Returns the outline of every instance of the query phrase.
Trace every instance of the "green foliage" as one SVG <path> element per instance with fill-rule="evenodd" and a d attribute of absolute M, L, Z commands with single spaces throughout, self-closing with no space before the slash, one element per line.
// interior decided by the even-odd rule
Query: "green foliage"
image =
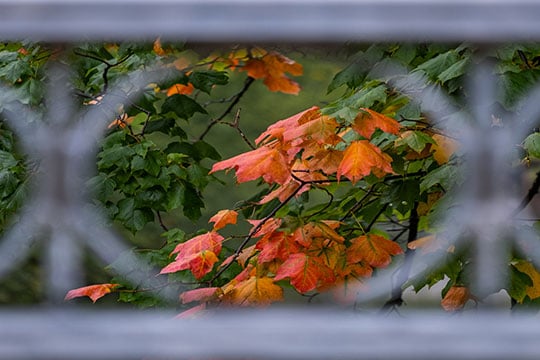
<path fill-rule="evenodd" d="M 140 278 L 153 277 L 170 262 L 172 249 L 194 237 L 176 226 L 178 217 L 195 223 L 214 200 L 203 197 L 206 188 L 221 186 L 222 180 L 209 172 L 211 165 L 231 150 L 231 142 L 241 142 L 245 148 L 252 146 L 253 134 L 246 136 L 240 125 L 239 103 L 251 85 L 245 72 L 235 71 L 249 60 L 226 53 L 202 58 L 182 44 L 170 44 L 159 49 L 148 44 L 94 44 L 78 45 L 62 55 L 74 68 L 73 85 L 77 94 L 77 106 L 82 109 L 99 104 L 101 98 L 119 78 L 133 71 L 142 71 L 151 65 L 169 69 L 172 75 L 162 82 L 149 85 L 138 100 L 122 99 L 97 154 L 95 175 L 86 182 L 92 200 L 135 244 L 134 250 L 108 266 L 108 271 L 113 273 L 132 259 L 130 254 L 135 253 L 147 263 L 142 269 L 135 263 L 128 263 L 129 270 L 140 273 Z M 447 94 L 461 111 L 466 106 L 468 94 L 462 90 L 476 50 L 469 45 L 385 44 L 363 47 L 351 57 L 351 63 L 334 76 L 326 90 L 336 97 L 322 106 L 321 112 L 336 119 L 342 129 L 355 123 L 360 108 L 367 108 L 396 119 L 403 128 L 394 134 L 376 129 L 369 140 L 392 158 L 392 173 L 379 177 L 373 174 L 353 183 L 333 177 L 329 184 L 313 183 L 311 190 L 284 203 L 276 199 L 264 204 L 260 200 L 275 189 L 261 182 L 253 187 L 255 195 L 229 207 L 238 210 L 247 219 L 281 218 L 280 229 L 287 233 L 311 222 L 326 220 L 340 221 L 340 234 L 356 237 L 371 233 L 381 234 L 405 247 L 423 235 L 445 232 L 438 228 L 439 215 L 455 205 L 451 193 L 464 183 L 458 166 L 464 161 L 462 154 L 440 145 L 436 135 L 459 140 L 459 134 L 445 134 L 444 122 L 454 121 L 456 114 L 448 113 L 441 119 L 432 119 L 419 102 L 414 101 L 392 85 L 392 68 L 396 63 L 404 66 L 415 76 L 424 78 Z M 48 48 L 39 44 L 14 43 L 0 45 L 0 80 L 15 90 L 14 95 L 19 102 L 43 110 L 45 68 L 60 49 Z M 500 111 L 495 117 L 517 112 L 519 101 L 540 76 L 540 47 L 533 45 L 513 45 L 500 48 L 481 59 L 497 62 L 496 75 L 501 88 L 494 108 Z M 36 164 L 29 164 L 21 153 L 12 131 L 0 122 L 0 232 L 4 230 L 23 202 Z M 415 291 L 448 279 L 443 295 L 454 285 L 467 286 L 473 257 L 469 251 L 451 250 L 444 246 L 435 250 L 443 254 L 447 261 L 421 279 L 403 283 L 403 289 L 412 286 Z M 119 301 L 145 307 L 165 305 L 157 295 L 117 275 L 111 281 L 120 284 Z M 198 282 L 187 269 L 175 273 L 157 276 L 162 285 L 156 293 L 176 293 Z M 515 301 L 527 302 L 527 293 L 534 284 L 528 275 L 509 265 L 512 280 L 506 290 Z M 242 270 L 236 263 L 221 270 L 217 266 L 197 283 L 209 282 L 216 286 L 224 286 Z M 528 155 L 540 159 L 540 135 L 534 131 L 521 144 Z M 240 230 L 228 239 L 219 262 L 239 251 L 236 237 L 247 238 Z M 220 133 L 220 142 L 209 141 L 208 131 L 215 125 L 225 125 L 236 137 L 235 141 Z M 352 131 L 342 136 L 346 145 L 365 138 Z M 181 84 L 183 91 L 167 94 L 167 88 Z M 11 111 L 7 102 L 0 104 L 0 111 Z M 166 240 L 156 239 L 162 229 Z"/>

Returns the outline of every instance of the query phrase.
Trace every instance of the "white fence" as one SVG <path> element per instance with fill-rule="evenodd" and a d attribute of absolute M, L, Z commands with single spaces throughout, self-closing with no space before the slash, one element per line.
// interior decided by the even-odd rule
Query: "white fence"
<path fill-rule="evenodd" d="M 349 359 L 540 359 L 538 318 L 487 312 L 469 316 L 444 317 L 427 311 L 400 317 L 392 315 L 382 316 L 345 313 L 318 307 L 312 310 L 278 309 L 259 312 L 221 313 L 211 318 L 178 321 L 168 312 L 119 312 L 45 306 L 31 309 L 11 308 L 0 309 L 0 359 L 170 359 L 174 358 Z M 152 40 L 158 35 L 200 43 L 256 41 L 277 41 L 317 43 L 333 43 L 341 41 L 470 41 L 486 46 L 503 42 L 540 40 L 540 3 L 533 1 L 492 1 L 486 0 L 454 1 L 403 0 L 353 1 L 176 1 L 172 0 L 144 1 L 58 1 L 21 0 L 17 1 L 0 1 L 0 39 L 6 41 L 24 38 L 55 42 L 113 39 Z M 55 267 L 70 250 L 68 233 L 61 230 L 50 251 L 51 297 L 58 297 L 62 290 L 54 284 L 70 284 L 69 272 Z M 483 228 L 487 225 L 499 226 L 497 212 L 500 198 L 492 198 L 469 210 L 482 218 L 492 219 L 490 224 L 464 217 L 465 226 Z M 78 156 L 84 156 L 84 143 L 58 137 L 59 142 L 68 141 L 73 151 L 62 166 L 63 172 L 75 167 Z M 18 246 L 4 239 L 0 246 L 0 273 L 6 271 Z M 76 202 L 54 203 L 54 211 L 68 211 Z M 480 76 L 474 90 L 484 90 L 490 86 L 489 80 Z M 491 181 L 497 186 L 497 180 L 473 172 L 471 176 L 479 182 Z M 534 91 L 529 99 L 531 116 L 538 113 Z M 487 164 L 490 175 L 500 175 L 496 166 Z M 508 134 L 500 143 L 511 144 L 514 135 Z M 104 241 L 95 245 L 98 251 L 108 244 Z M 106 239 L 109 234 L 101 232 L 94 237 Z M 480 116 L 483 97 L 477 96 Z M 43 128 L 35 131 L 37 136 L 50 130 Z M 478 280 L 489 284 L 489 276 Z M 487 149 L 480 147 L 473 151 L 480 152 Z M 481 126 L 474 131 L 485 132 Z"/>

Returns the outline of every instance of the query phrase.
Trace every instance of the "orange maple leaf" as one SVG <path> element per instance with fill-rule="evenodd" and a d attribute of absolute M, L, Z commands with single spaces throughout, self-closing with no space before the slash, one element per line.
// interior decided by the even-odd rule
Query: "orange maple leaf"
<path fill-rule="evenodd" d="M 317 144 L 334 145 L 342 141 L 342 139 L 335 133 L 339 125 L 335 119 L 328 116 L 316 114 L 316 116 L 308 117 L 304 114 L 298 121 L 298 125 L 288 130 L 283 133 L 283 141 L 288 142 L 299 139 L 301 143 L 306 142 L 316 142 Z"/>
<path fill-rule="evenodd" d="M 167 96 L 169 97 L 175 94 L 179 94 L 188 95 L 192 94 L 194 90 L 194 86 L 190 83 L 186 84 L 188 85 L 180 84 L 175 84 L 173 85 L 167 89 Z"/>
<path fill-rule="evenodd" d="M 278 91 L 290 94 L 298 94 L 300 90 L 300 85 L 285 75 L 286 72 L 292 75 L 302 75 L 303 71 L 302 65 L 297 63 L 281 54 L 274 52 L 267 53 L 261 58 L 255 58 L 249 59 L 241 70 L 243 71 L 247 71 L 249 76 L 256 79 L 264 79 L 264 83 L 270 91 Z"/>
<path fill-rule="evenodd" d="M 391 165 L 392 159 L 389 155 L 384 153 L 376 146 L 366 140 L 353 141 L 343 154 L 343 158 L 338 167 L 337 175 L 338 179 L 342 176 L 349 178 L 354 183 L 373 172 L 376 176 L 381 177 L 388 173 L 393 173 Z"/>
<path fill-rule="evenodd" d="M 274 302 L 283 300 L 283 289 L 274 283 L 272 278 L 264 277 L 250 276 L 252 277 L 238 283 L 224 295 L 224 300 L 232 305 L 247 306 L 266 306 Z"/>
<path fill-rule="evenodd" d="M 268 146 L 263 146 L 254 150 L 238 155 L 234 157 L 214 164 L 209 174 L 222 170 L 235 169 L 237 182 L 241 183 L 257 179 L 262 177 L 264 181 L 270 184 L 274 183 L 283 184 L 287 181 L 290 175 L 289 165 L 286 157 L 282 152 L 275 148 Z"/>
<path fill-rule="evenodd" d="M 461 309 L 464 307 L 468 300 L 473 299 L 468 288 L 463 286 L 452 286 L 441 301 L 441 304 L 444 310 L 449 311 L 456 311 Z"/>
<path fill-rule="evenodd" d="M 105 295 L 111 292 L 115 287 L 119 286 L 119 284 L 107 283 L 99 284 L 87 286 L 71 290 L 65 296 L 64 300 L 70 300 L 79 297 L 87 296 L 95 303 L 99 299 Z"/>
<path fill-rule="evenodd" d="M 217 287 L 211 287 L 209 288 L 200 288 L 187 291 L 183 292 L 180 296 L 180 299 L 182 302 L 184 304 L 197 301 L 206 302 L 211 300 L 215 298 L 221 291 L 221 289 Z"/>
<path fill-rule="evenodd" d="M 212 217 L 210 218 L 209 222 L 213 222 L 214 223 L 213 230 L 215 231 L 220 229 L 224 227 L 229 224 L 236 224 L 237 220 L 238 213 L 234 210 L 224 209 L 225 210 L 221 210 Z"/>
<path fill-rule="evenodd" d="M 446 136 L 438 134 L 434 134 L 432 137 L 436 144 L 431 144 L 431 148 L 433 151 L 433 157 L 438 164 L 440 165 L 444 164 L 448 162 L 450 157 L 455 153 L 459 146 L 459 143 L 455 140 Z"/>
<path fill-rule="evenodd" d="M 291 255 L 278 269 L 274 280 L 276 281 L 284 279 L 288 277 L 292 285 L 301 293 L 305 293 L 314 289 L 318 286 L 334 282 L 335 278 L 332 270 L 329 268 L 316 257 L 311 257 L 303 253 L 297 253 Z"/>
<path fill-rule="evenodd" d="M 369 140 L 377 128 L 383 131 L 388 133 L 397 134 L 401 126 L 397 121 L 391 118 L 370 109 L 365 108 L 361 108 L 359 113 L 356 117 L 351 127 L 358 133 L 363 136 Z"/>
<path fill-rule="evenodd" d="M 351 245 L 348 249 L 347 254 L 347 262 L 351 264 L 360 262 L 364 262 L 374 267 L 386 267 L 391 261 L 391 255 L 397 255 L 404 252 L 398 244 L 377 234 L 367 234 L 355 238 L 351 240 Z"/>
<path fill-rule="evenodd" d="M 173 262 L 164 267 L 160 272 L 160 274 L 172 273 L 175 272 L 189 269 L 197 279 L 201 278 L 205 275 L 212 270 L 213 266 L 218 260 L 217 256 L 213 251 L 207 250 L 202 250 L 200 252 L 185 256 L 180 256 Z"/>
<path fill-rule="evenodd" d="M 332 240 L 339 243 L 343 243 L 344 238 L 340 235 L 334 230 L 341 224 L 338 222 L 331 222 L 321 221 L 319 222 L 312 222 L 308 223 L 301 227 L 296 229 L 293 233 L 293 239 L 301 245 L 305 247 L 309 247 L 314 239 L 317 238 Z"/>
<path fill-rule="evenodd" d="M 284 132 L 296 128 L 300 122 L 300 119 L 309 119 L 317 117 L 320 113 L 319 108 L 320 107 L 314 106 L 287 118 L 279 121 L 269 126 L 260 136 L 255 139 L 255 143 L 259 144 L 266 140 L 265 142 L 272 139 L 276 139 L 282 142 Z"/>

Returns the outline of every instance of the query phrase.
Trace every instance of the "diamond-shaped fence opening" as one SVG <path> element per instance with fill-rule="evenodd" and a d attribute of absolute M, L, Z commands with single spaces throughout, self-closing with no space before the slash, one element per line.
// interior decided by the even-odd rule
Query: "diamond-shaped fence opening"
<path fill-rule="evenodd" d="M 223 313 L 201 319 L 174 320 L 175 311 L 127 312 L 123 310 L 93 310 L 62 307 L 65 292 L 81 284 L 77 270 L 85 247 L 109 264 L 127 247 L 121 238 L 103 225 L 102 215 L 86 206 L 85 194 L 81 190 L 95 160 L 98 139 L 102 137 L 118 104 L 136 98 L 148 83 L 167 76 L 157 71 L 134 72 L 110 85 L 98 105 L 78 112 L 70 101 L 69 70 L 53 66 L 48 69 L 47 112 L 41 115 L 15 101 L 17 94 L 7 86 L 0 87 L 0 102 L 8 125 L 16 132 L 28 157 L 40 165 L 40 176 L 34 182 L 34 191 L 19 213 L 20 220 L 5 233 L 0 244 L 0 277 L 6 274 L 23 259 L 34 242 L 43 243 L 48 301 L 56 306 L 34 308 L 5 308 L 0 311 L 0 358 L 12 359 L 247 358 L 321 358 L 358 359 L 362 358 L 535 359 L 540 357 L 538 321 L 534 316 L 511 316 L 488 311 L 469 316 L 444 317 L 425 311 L 404 316 L 340 312 L 321 307 L 314 310 L 284 309 Z M 94 1 L 0 1 L 0 37 L 7 41 L 22 38 L 55 43 L 105 39 L 152 40 L 158 36 L 199 42 L 274 41 L 321 43 L 395 41 L 470 41 L 487 51 L 501 42 L 540 40 L 540 5 L 532 1 L 341 1 L 337 2 L 285 1 L 270 2 L 224 1 Z M 519 119 L 508 119 L 510 131 L 493 126 L 491 103 L 499 86 L 491 75 L 493 64 L 479 57 L 478 64 L 470 67 L 470 80 L 466 85 L 470 101 L 465 112 L 452 106 L 448 96 L 416 74 L 393 64 L 373 71 L 418 103 L 434 118 L 455 116 L 446 130 L 459 133 L 468 159 L 463 168 L 464 186 L 457 205 L 444 217 L 447 245 L 458 248 L 473 240 L 477 265 L 472 271 L 474 294 L 486 295 L 501 287 L 511 275 L 495 271 L 507 260 L 511 249 L 519 249 L 540 265 L 536 234 L 531 230 L 508 233 L 522 197 L 508 190 L 514 175 L 509 165 L 509 155 L 531 128 L 537 127 L 539 86 L 523 97 Z M 407 258 L 399 269 L 387 269 L 369 282 L 370 294 L 358 299 L 367 302 L 388 292 L 388 283 L 395 283 L 396 273 L 407 267 L 407 279 L 419 278 L 445 260 L 434 255 L 421 265 Z M 153 287 L 151 280 L 123 271 L 130 280 Z M 128 256 L 124 265 L 142 261 Z M 115 268 L 122 274 L 122 262 Z"/>

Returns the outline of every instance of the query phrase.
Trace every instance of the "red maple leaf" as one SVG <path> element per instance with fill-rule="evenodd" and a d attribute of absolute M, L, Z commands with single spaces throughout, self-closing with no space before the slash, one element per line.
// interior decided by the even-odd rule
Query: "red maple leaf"
<path fill-rule="evenodd" d="M 201 278 L 205 275 L 212 270 L 213 266 L 218 260 L 217 256 L 213 251 L 207 250 L 203 250 L 203 251 L 189 255 L 185 256 L 180 256 L 173 262 L 169 264 L 160 271 L 160 274 L 172 273 L 175 272 L 189 269 L 197 279 Z"/>
<path fill-rule="evenodd" d="M 258 263 L 264 263 L 272 261 L 276 259 L 283 260 L 288 259 L 291 254 L 297 252 L 299 248 L 295 241 L 289 236 L 283 232 L 277 231 L 265 236 L 258 241 L 255 248 L 261 250 L 258 256 Z"/>
<path fill-rule="evenodd" d="M 71 290 L 65 296 L 64 300 L 70 300 L 74 298 L 86 296 L 90 298 L 94 303 L 99 299 L 105 295 L 111 292 L 115 287 L 119 286 L 119 284 L 106 283 L 104 284 L 99 284 L 87 286 Z"/>
<path fill-rule="evenodd" d="M 391 261 L 391 255 L 397 255 L 404 252 L 398 244 L 377 234 L 367 234 L 355 238 L 351 240 L 351 245 L 347 251 L 347 262 L 351 264 L 360 262 L 364 262 L 374 267 L 386 267 Z"/>
<path fill-rule="evenodd" d="M 171 254 L 177 254 L 177 258 L 187 256 L 198 253 L 204 250 L 210 250 L 216 254 L 220 253 L 222 246 L 222 242 L 224 239 L 221 235 L 214 231 L 211 231 L 206 233 L 199 235 L 185 242 L 178 245 L 174 249 Z"/>
<path fill-rule="evenodd" d="M 338 180 L 342 175 L 348 178 L 354 183 L 357 181 L 373 172 L 376 176 L 381 177 L 388 173 L 393 173 L 391 165 L 392 158 L 387 154 L 383 153 L 378 147 L 366 140 L 353 141 L 343 154 L 343 158 L 338 168 L 337 173 Z"/>
<path fill-rule="evenodd" d="M 332 283 L 335 279 L 333 271 L 329 268 L 316 257 L 311 257 L 303 253 L 297 253 L 291 255 L 278 269 L 274 280 L 278 281 L 288 277 L 292 285 L 301 293 L 305 293 L 314 289 L 321 285 Z"/>
<path fill-rule="evenodd" d="M 200 288 L 187 291 L 183 292 L 180 296 L 180 299 L 184 305 L 185 304 L 191 302 L 200 301 L 205 302 L 213 299 L 220 292 L 220 288 L 216 287 L 211 287 L 209 288 Z"/>
<path fill-rule="evenodd" d="M 160 274 L 170 273 L 190 269 L 198 280 L 212 270 L 213 266 L 218 260 L 217 255 L 221 252 L 223 237 L 214 231 L 211 231 L 193 238 L 176 246 L 171 254 L 177 254 L 175 260 L 160 271 Z"/>

